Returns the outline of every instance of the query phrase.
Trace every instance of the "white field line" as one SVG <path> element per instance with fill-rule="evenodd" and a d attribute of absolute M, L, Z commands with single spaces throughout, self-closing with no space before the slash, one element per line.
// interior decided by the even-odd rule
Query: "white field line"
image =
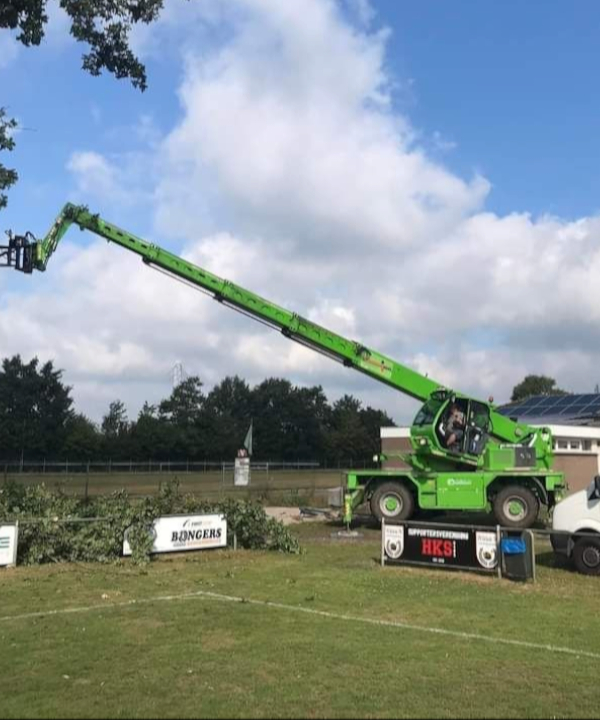
<path fill-rule="evenodd" d="M 452 630 L 442 628 L 418 625 L 397 621 L 354 616 L 275 602 L 258 600 L 205 591 L 197 591 L 188 593 L 130 600 L 116 603 L 105 602 L 100 604 L 27 613 L 0 617 L 0 623 L 64 615 L 90 612 L 163 602 L 178 601 L 190 599 L 207 599 L 272 608 L 354 623 L 359 623 L 457 638 L 462 640 L 483 642 L 588 658 L 600 660 L 600 653 L 566 647 L 520 640 Z"/>

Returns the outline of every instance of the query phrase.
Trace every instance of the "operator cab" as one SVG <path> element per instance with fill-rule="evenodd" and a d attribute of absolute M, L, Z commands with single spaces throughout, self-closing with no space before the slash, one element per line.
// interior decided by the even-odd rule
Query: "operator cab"
<path fill-rule="evenodd" d="M 413 425 L 424 429 L 429 425 L 439 447 L 454 454 L 467 454 L 477 457 L 483 453 L 488 438 L 490 426 L 490 410 L 487 404 L 466 398 L 457 396 L 446 390 L 438 390 L 433 392 L 428 400 L 417 413 Z"/>

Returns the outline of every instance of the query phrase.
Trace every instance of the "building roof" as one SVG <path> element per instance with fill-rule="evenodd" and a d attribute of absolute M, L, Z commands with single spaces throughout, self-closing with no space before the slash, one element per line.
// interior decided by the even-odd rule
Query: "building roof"
<path fill-rule="evenodd" d="M 497 411 L 504 415 L 532 425 L 548 425 L 552 424 L 569 425 L 587 425 L 600 424 L 600 393 L 592 394 L 542 395 L 531 396 L 525 399 L 498 407 Z"/>

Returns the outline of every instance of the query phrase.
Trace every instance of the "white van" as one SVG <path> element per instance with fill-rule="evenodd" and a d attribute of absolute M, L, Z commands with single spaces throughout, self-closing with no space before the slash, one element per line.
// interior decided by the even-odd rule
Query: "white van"
<path fill-rule="evenodd" d="M 553 511 L 552 528 L 554 532 L 551 537 L 552 545 L 555 553 L 560 554 L 572 559 L 577 569 L 583 573 L 593 575 L 600 575 L 600 475 L 597 475 L 587 488 L 567 497 L 556 505 Z"/>

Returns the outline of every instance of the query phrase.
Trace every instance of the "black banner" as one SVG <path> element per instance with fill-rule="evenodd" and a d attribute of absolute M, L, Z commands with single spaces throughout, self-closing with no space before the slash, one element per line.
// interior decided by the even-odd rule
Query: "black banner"
<path fill-rule="evenodd" d="M 396 562 L 434 565 L 493 572 L 497 569 L 498 557 L 497 537 L 495 530 L 477 529 L 462 526 L 418 525 L 383 525 L 382 551 L 384 562 Z"/>

